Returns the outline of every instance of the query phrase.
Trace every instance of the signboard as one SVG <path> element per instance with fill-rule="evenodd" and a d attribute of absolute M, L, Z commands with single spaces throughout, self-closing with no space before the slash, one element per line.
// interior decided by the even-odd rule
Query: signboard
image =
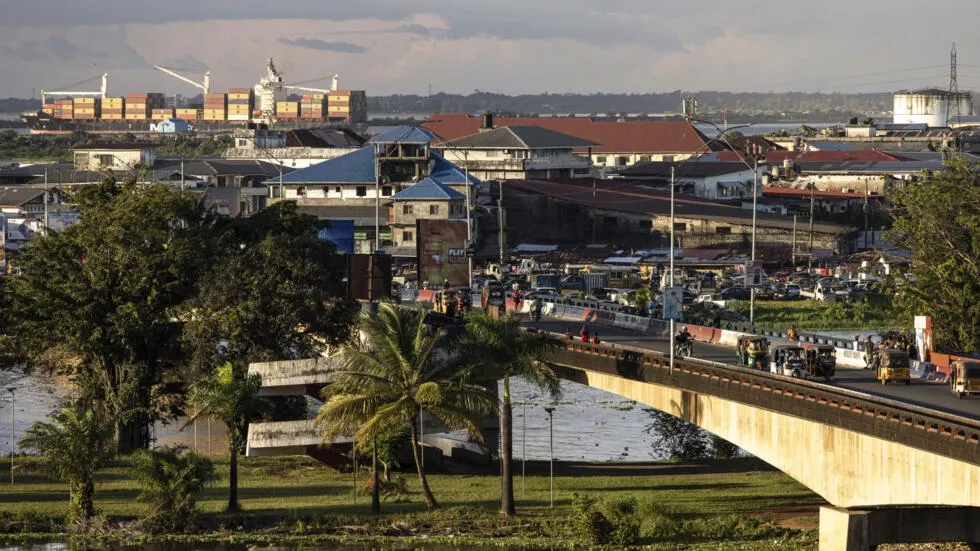
<path fill-rule="evenodd" d="M 335 244 L 339 253 L 346 254 L 353 254 L 354 250 L 354 241 L 355 237 L 354 224 L 354 220 L 328 220 L 330 228 L 322 228 L 319 232 L 319 238 L 325 240 L 329 241 Z"/>
<path fill-rule="evenodd" d="M 929 355 L 932 349 L 933 331 L 931 325 L 931 316 L 914 316 L 914 325 L 916 345 L 918 353 L 918 358 L 923 361 L 928 361 Z"/>
<path fill-rule="evenodd" d="M 747 261 L 745 269 L 745 285 L 750 286 L 761 285 L 764 278 L 764 270 L 761 262 L 751 261 Z"/>
<path fill-rule="evenodd" d="M 375 300 L 391 296 L 392 268 L 392 257 L 387 255 L 351 254 L 347 256 L 348 262 L 348 294 L 350 298 L 357 300 Z"/>
<path fill-rule="evenodd" d="M 667 320 L 671 319 L 676 320 L 680 320 L 683 309 L 683 287 L 678 286 L 670 287 L 669 286 L 664 288 L 663 296 L 664 300 L 663 309 L 663 319 Z"/>
<path fill-rule="evenodd" d="M 441 219 L 419 219 L 417 223 L 417 262 L 419 283 L 428 282 L 430 287 L 440 287 L 448 283 L 449 287 L 467 286 L 469 281 L 468 259 L 466 254 L 467 234 L 466 222 Z"/>

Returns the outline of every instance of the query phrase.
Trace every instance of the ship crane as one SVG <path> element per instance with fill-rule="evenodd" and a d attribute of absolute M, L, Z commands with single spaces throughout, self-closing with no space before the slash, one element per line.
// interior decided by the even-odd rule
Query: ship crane
<path fill-rule="evenodd" d="M 107 97 L 108 73 L 103 73 L 101 76 L 101 88 L 97 91 L 49 91 L 41 90 L 42 105 L 47 103 L 47 95 L 83 96 L 93 96 L 103 99 Z M 79 85 L 100 77 L 96 77 L 71 85 L 74 86 Z"/>
<path fill-rule="evenodd" d="M 335 74 L 330 77 L 325 77 L 299 82 L 292 84 L 284 85 L 284 87 L 288 89 L 320 93 L 329 93 L 338 90 L 339 84 L 339 74 Z M 326 78 L 332 78 L 331 88 L 328 90 L 298 86 L 301 84 L 306 84 L 323 80 Z"/>
<path fill-rule="evenodd" d="M 160 66 L 154 64 L 154 68 L 183 81 L 193 86 L 202 90 L 203 94 L 208 94 L 210 90 L 210 85 L 211 75 L 210 71 L 204 72 L 203 82 L 201 83 L 196 82 L 177 73 L 173 70 Z"/>

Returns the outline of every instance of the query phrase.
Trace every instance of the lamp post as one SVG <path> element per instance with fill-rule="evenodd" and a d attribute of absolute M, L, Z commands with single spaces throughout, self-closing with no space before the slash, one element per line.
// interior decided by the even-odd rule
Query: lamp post
<path fill-rule="evenodd" d="M 670 299 L 673 299 L 674 277 L 674 260 L 675 253 L 674 248 L 675 238 L 674 234 L 675 230 L 675 166 L 671 164 L 670 173 L 670 234 L 669 255 L 669 289 L 671 293 Z M 670 308 L 669 331 L 669 349 L 670 357 L 669 374 L 672 375 L 675 359 L 674 334 L 675 330 L 674 323 L 674 305 L 672 304 Z M 666 291 L 663 297 L 664 308 L 666 308 L 669 300 Z"/>
<path fill-rule="evenodd" d="M 550 468 L 549 472 L 550 492 L 550 507 L 554 508 L 554 469 L 553 440 L 553 413 L 556 409 L 553 407 L 546 407 L 545 410 L 548 414 L 549 418 L 549 460 Z"/>
<path fill-rule="evenodd" d="M 526 475 L 526 417 L 527 417 L 526 410 L 527 401 L 531 399 L 535 399 L 539 396 L 535 395 L 527 396 L 526 393 L 522 405 L 522 498 L 526 488 L 526 483 L 525 479 Z"/>
<path fill-rule="evenodd" d="M 14 458 L 16 449 L 15 430 L 15 393 L 16 387 L 8 387 L 7 390 L 11 396 L 11 441 L 10 464 L 10 482 L 12 486 L 14 483 Z"/>

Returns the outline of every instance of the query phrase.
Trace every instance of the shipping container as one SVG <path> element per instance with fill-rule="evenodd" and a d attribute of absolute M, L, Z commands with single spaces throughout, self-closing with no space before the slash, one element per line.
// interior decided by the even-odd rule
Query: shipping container
<path fill-rule="evenodd" d="M 583 283 L 583 289 L 587 295 L 592 293 L 592 289 L 603 288 L 609 288 L 610 284 L 610 274 L 607 272 L 586 272 L 581 274 Z"/>
<path fill-rule="evenodd" d="M 104 113 L 100 116 L 102 120 L 122 120 L 124 115 L 120 114 L 108 114 Z"/>

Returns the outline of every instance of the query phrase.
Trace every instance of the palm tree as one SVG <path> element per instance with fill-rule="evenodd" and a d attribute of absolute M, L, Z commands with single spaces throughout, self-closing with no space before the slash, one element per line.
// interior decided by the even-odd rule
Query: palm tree
<path fill-rule="evenodd" d="M 324 429 L 323 440 L 328 441 L 337 435 L 353 435 L 356 445 L 363 448 L 372 443 L 375 438 L 405 423 L 409 423 L 413 449 L 413 459 L 428 509 L 438 508 L 421 466 L 417 428 L 414 422 L 423 408 L 452 430 L 466 429 L 474 438 L 481 438 L 478 417 L 496 410 L 496 400 L 485 388 L 463 382 L 459 376 L 459 364 L 449 355 L 435 350 L 443 334 L 431 331 L 424 323 L 424 314 L 415 310 L 401 309 L 389 302 L 382 302 L 376 315 L 362 314 L 360 325 L 363 341 L 345 344 L 338 353 L 343 367 L 336 373 L 336 380 L 323 391 L 324 404 L 315 419 Z"/>
<path fill-rule="evenodd" d="M 236 511 L 240 509 L 238 501 L 238 456 L 243 453 L 245 448 L 248 424 L 258 414 L 263 404 L 257 393 L 261 385 L 261 376 L 257 374 L 235 376 L 231 363 L 227 363 L 219 367 L 216 374 L 193 383 L 188 390 L 187 403 L 195 412 L 187 421 L 185 427 L 203 415 L 217 419 L 226 426 L 229 440 L 229 497 L 227 511 Z"/>
<path fill-rule="evenodd" d="M 559 377 L 545 360 L 548 353 L 558 348 L 561 342 L 543 333 L 533 333 L 522 330 L 519 318 L 510 313 L 496 320 L 485 312 L 473 312 L 466 323 L 467 331 L 456 346 L 473 370 L 473 375 L 479 379 L 490 380 L 503 379 L 503 395 L 500 410 L 501 452 L 501 515 L 512 516 L 516 514 L 513 493 L 513 476 L 511 468 L 513 439 L 512 424 L 512 405 L 510 389 L 510 377 L 522 377 L 557 399 L 561 394 Z"/>
<path fill-rule="evenodd" d="M 46 475 L 69 484 L 70 500 L 69 521 L 85 521 L 94 515 L 95 472 L 113 456 L 114 448 L 113 442 L 114 424 L 100 421 L 91 409 L 83 409 L 77 406 L 72 408 L 64 408 L 49 416 L 50 422 L 36 422 L 19 442 L 22 447 L 37 452 L 30 460 L 33 466 Z"/>

